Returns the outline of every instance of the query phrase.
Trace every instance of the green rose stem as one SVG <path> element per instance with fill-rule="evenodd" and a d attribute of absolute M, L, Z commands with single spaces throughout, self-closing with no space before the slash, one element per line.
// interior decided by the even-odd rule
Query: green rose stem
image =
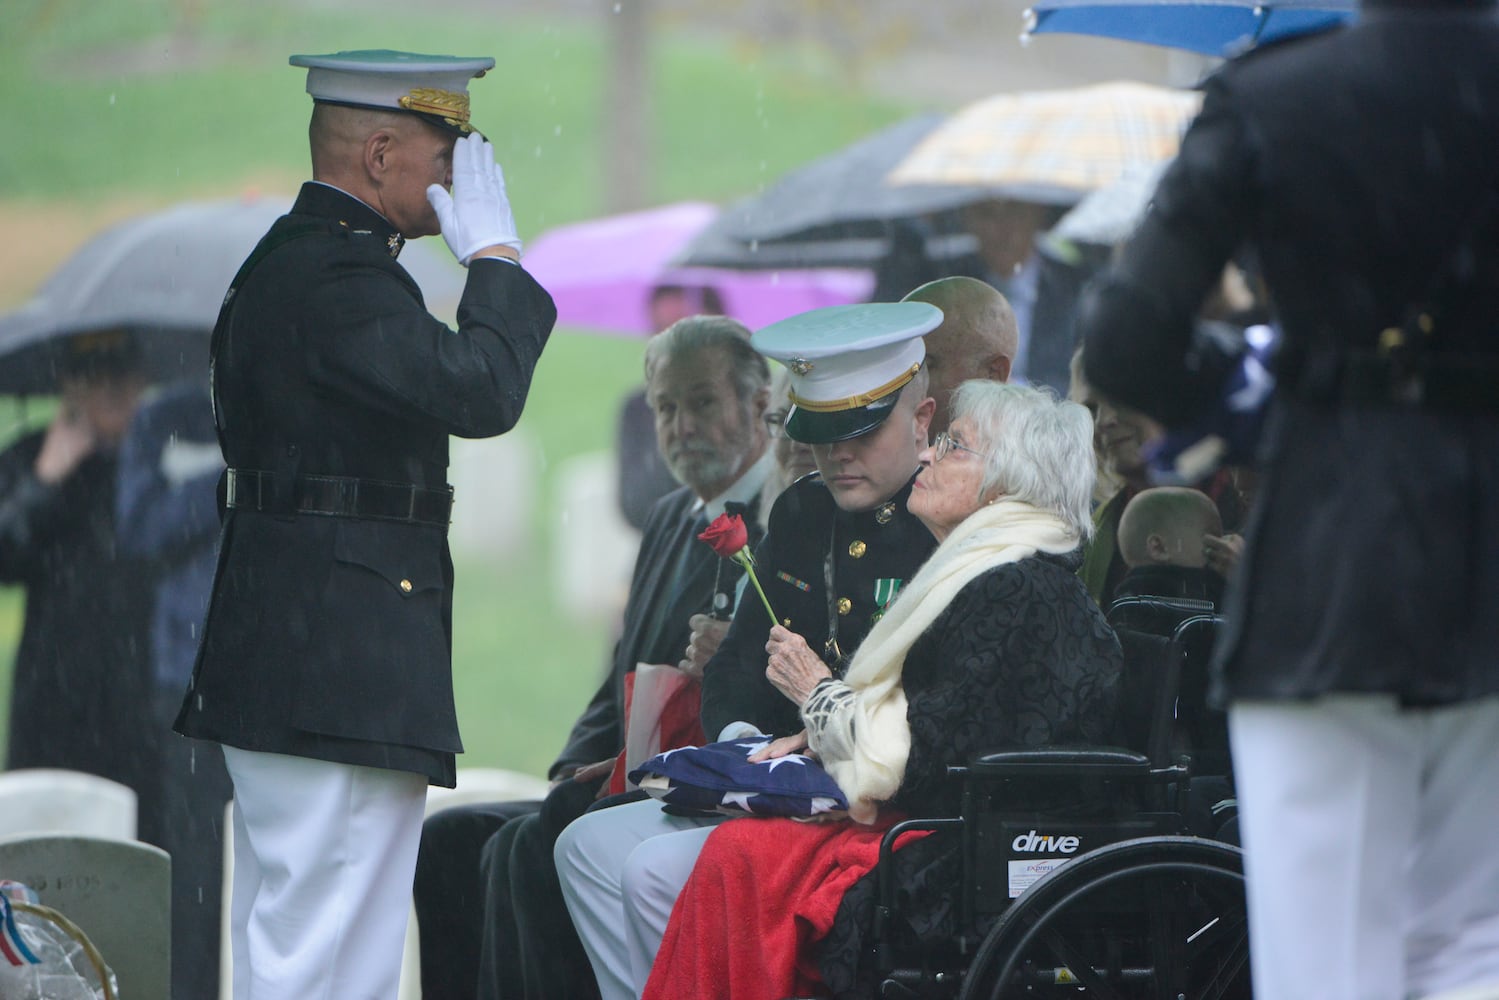
<path fill-rule="evenodd" d="M 750 549 L 745 547 L 731 557 L 744 568 L 750 581 L 759 595 L 773 625 L 778 624 L 779 622 L 766 596 L 755 572 L 753 557 Z"/>

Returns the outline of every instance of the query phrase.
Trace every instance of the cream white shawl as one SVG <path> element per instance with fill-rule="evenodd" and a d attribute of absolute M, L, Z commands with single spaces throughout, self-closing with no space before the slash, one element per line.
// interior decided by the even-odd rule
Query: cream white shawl
<path fill-rule="evenodd" d="M 1065 553 L 1077 547 L 1080 537 L 1060 517 L 1024 502 L 1005 498 L 986 505 L 961 522 L 903 589 L 860 646 L 843 681 L 822 684 L 801 710 L 811 745 L 850 802 L 849 816 L 858 822 L 873 823 L 880 803 L 891 798 L 901 783 L 911 746 L 906 699 L 900 680 L 907 651 L 966 584 L 992 568 L 1040 553 Z"/>

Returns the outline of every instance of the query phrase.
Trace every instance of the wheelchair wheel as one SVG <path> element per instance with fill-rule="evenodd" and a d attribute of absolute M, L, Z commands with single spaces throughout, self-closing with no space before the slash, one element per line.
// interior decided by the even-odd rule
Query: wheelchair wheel
<path fill-rule="evenodd" d="M 1248 940 L 1241 853 L 1232 846 L 1193 837 L 1150 837 L 1115 843 L 1078 857 L 1032 884 L 1000 917 L 979 948 L 965 978 L 960 1000 L 1087 996 L 1101 1000 L 1243 1000 L 1249 998 Z"/>

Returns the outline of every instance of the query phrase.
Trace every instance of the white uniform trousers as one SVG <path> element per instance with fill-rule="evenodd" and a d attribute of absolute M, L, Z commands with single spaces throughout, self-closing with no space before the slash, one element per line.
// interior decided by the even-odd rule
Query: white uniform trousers
<path fill-rule="evenodd" d="M 392 1000 L 396 998 L 427 784 L 425 777 L 410 773 L 225 747 L 223 752 L 234 787 L 234 865 L 231 918 L 234 1000 Z"/>
<path fill-rule="evenodd" d="M 1231 706 L 1229 720 L 1248 887 L 1252 971 L 1256 996 L 1285 1000 L 1402 1000 L 1463 987 L 1499 984 L 1499 698 L 1428 709 L 1402 709 L 1392 696 L 1334 694 L 1309 701 L 1240 701 Z"/>
<path fill-rule="evenodd" d="M 674 816 L 663 812 L 659 801 L 646 800 L 587 813 L 567 826 L 558 840 L 554 854 L 565 902 L 594 970 L 604 1000 L 635 1000 L 643 991 L 673 907 L 712 828 L 723 819 Z"/>

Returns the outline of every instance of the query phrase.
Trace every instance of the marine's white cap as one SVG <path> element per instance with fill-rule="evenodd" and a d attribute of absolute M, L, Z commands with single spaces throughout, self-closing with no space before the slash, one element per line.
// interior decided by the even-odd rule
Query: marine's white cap
<path fill-rule="evenodd" d="M 468 81 L 481 76 L 496 64 L 492 58 L 421 54 L 386 50 L 360 50 L 318 55 L 292 55 L 289 64 L 308 69 L 306 89 L 316 102 L 413 113 L 442 129 L 460 134 L 471 133 Z"/>
<path fill-rule="evenodd" d="M 790 409 L 786 425 L 787 434 L 795 440 L 816 445 L 855 438 L 876 428 L 891 412 L 902 388 L 917 374 L 925 355 L 922 335 L 940 326 L 944 316 L 938 307 L 920 301 L 836 306 L 809 311 L 765 327 L 753 335 L 751 345 L 764 356 L 780 362 L 790 370 Z"/>

